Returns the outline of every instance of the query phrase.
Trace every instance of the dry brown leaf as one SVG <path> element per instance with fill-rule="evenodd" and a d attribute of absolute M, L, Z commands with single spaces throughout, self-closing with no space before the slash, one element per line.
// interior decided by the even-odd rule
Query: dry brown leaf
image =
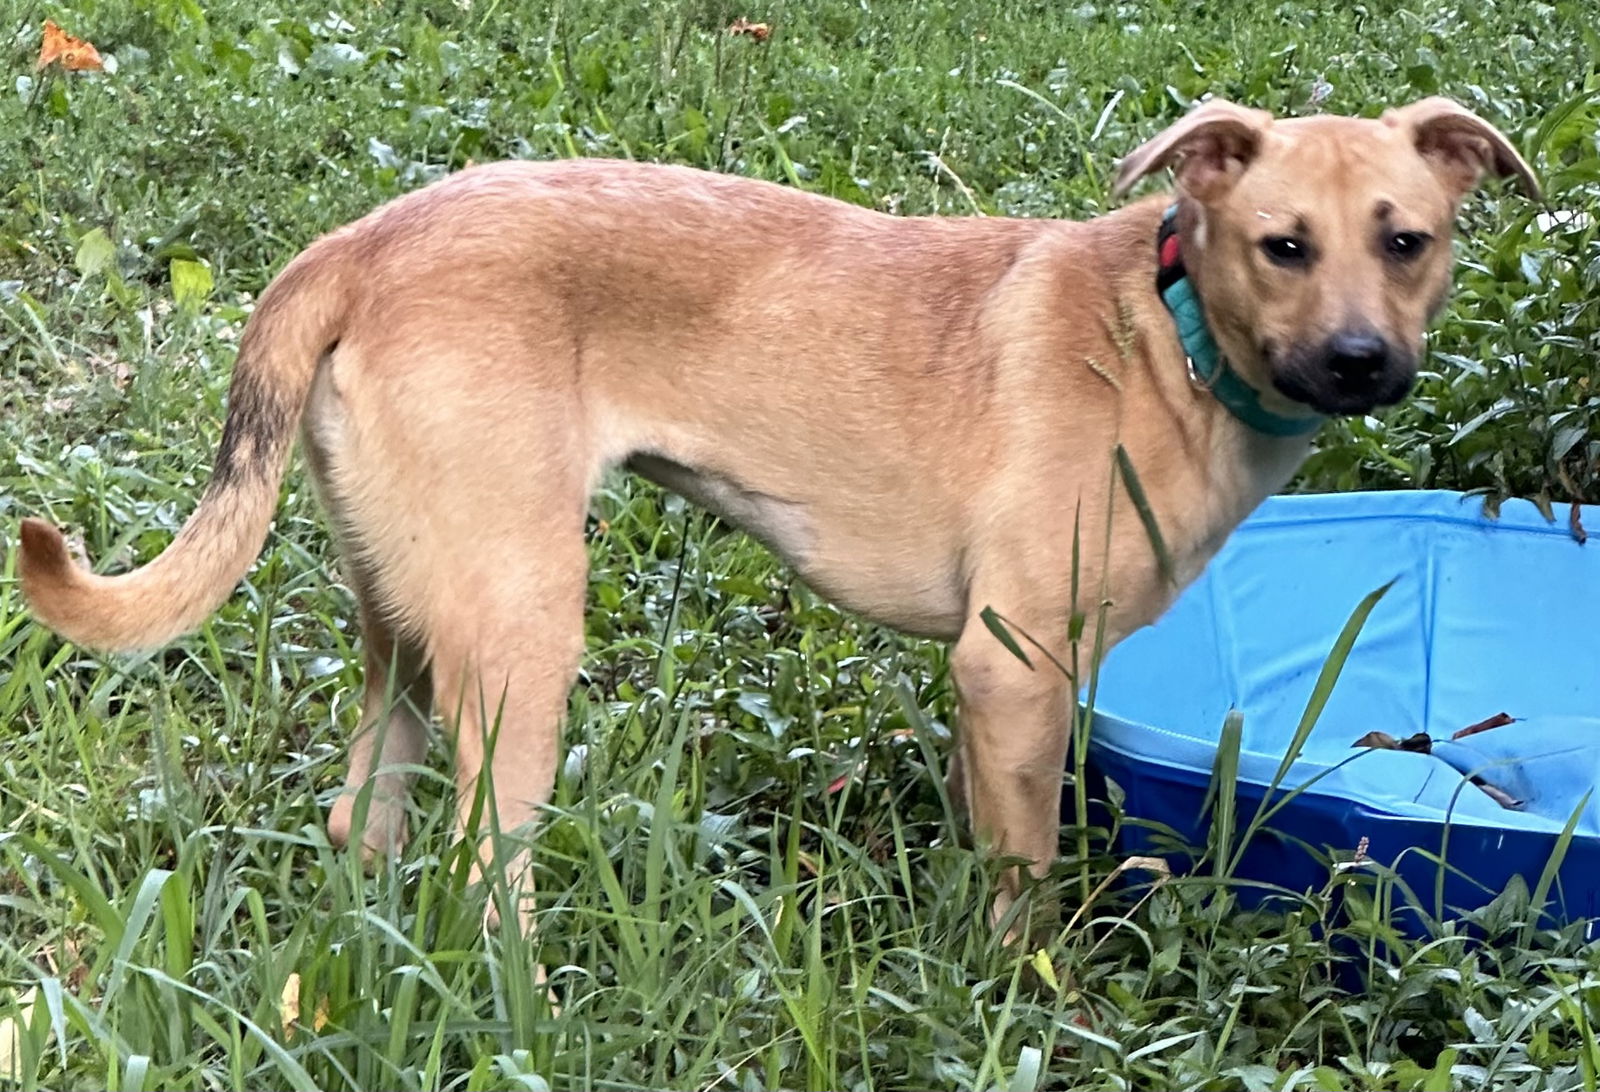
<path fill-rule="evenodd" d="M 1502 711 L 1490 717 L 1461 729 L 1452 734 L 1452 740 L 1459 740 L 1486 731 L 1514 723 L 1517 719 Z"/>
<path fill-rule="evenodd" d="M 728 28 L 729 36 L 747 36 L 759 43 L 764 43 L 770 38 L 771 30 L 769 24 L 762 22 L 753 22 L 742 16 L 734 21 Z"/>
<path fill-rule="evenodd" d="M 1369 747 L 1378 749 L 1407 751 L 1412 753 L 1431 754 L 1432 738 L 1422 731 L 1401 740 L 1387 733 L 1375 730 L 1367 733 L 1353 743 L 1351 747 Z"/>
<path fill-rule="evenodd" d="M 1171 876 L 1170 866 L 1164 858 L 1144 856 L 1133 856 L 1121 861 L 1115 870 L 1115 875 L 1131 870 L 1140 870 L 1149 871 L 1164 879 Z"/>
<path fill-rule="evenodd" d="M 59 64 L 65 71 L 98 71 L 104 68 L 103 60 L 92 43 L 68 34 L 53 21 L 48 19 L 44 22 L 40 54 L 35 67 L 37 72 L 53 64 Z"/>
<path fill-rule="evenodd" d="M 1582 522 L 1582 505 L 1576 500 L 1571 503 L 1569 514 L 1569 527 L 1572 537 L 1581 545 L 1587 542 L 1587 534 Z"/>
<path fill-rule="evenodd" d="M 283 987 L 280 1000 L 280 1019 L 283 1035 L 286 1039 L 291 1037 L 299 1021 L 301 1012 L 300 995 L 301 978 L 298 972 L 290 972 Z"/>

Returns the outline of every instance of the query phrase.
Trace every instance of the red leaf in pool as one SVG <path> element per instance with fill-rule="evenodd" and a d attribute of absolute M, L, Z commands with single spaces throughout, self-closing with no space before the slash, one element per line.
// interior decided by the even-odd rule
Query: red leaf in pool
<path fill-rule="evenodd" d="M 1457 731 L 1451 736 L 1452 740 L 1458 740 L 1513 723 L 1518 719 L 1502 711 L 1486 719 L 1468 726 Z"/>

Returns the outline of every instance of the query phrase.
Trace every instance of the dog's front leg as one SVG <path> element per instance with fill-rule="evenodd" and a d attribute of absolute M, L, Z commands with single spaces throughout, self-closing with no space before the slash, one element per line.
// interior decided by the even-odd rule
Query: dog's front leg
<path fill-rule="evenodd" d="M 1057 852 L 1061 790 L 1069 738 L 1072 689 L 1069 680 L 1036 649 L 1030 655 L 1032 668 L 1007 650 L 977 615 L 970 618 L 953 650 L 951 664 L 958 695 L 958 727 L 961 755 L 957 768 L 975 835 L 982 846 L 995 853 L 1024 858 L 1035 877 L 1044 875 Z M 1005 871 L 995 898 L 991 920 L 1002 921 L 1021 891 L 1021 875 L 1015 870 Z M 1042 619 L 1036 627 L 1021 623 L 1021 628 L 1042 642 L 1053 627 Z M 1007 930 L 1007 941 L 1017 938 L 1025 923 L 1019 920 Z"/>

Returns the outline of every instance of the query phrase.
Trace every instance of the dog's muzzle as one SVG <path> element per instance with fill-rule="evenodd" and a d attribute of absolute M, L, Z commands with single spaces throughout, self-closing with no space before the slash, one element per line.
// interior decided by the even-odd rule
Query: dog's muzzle
<path fill-rule="evenodd" d="M 1335 334 L 1322 343 L 1291 352 L 1273 366 L 1273 382 L 1279 392 L 1326 415 L 1363 415 L 1378 407 L 1400 402 L 1410 390 L 1416 378 L 1415 355 L 1394 345 L 1373 330 L 1346 330 Z"/>

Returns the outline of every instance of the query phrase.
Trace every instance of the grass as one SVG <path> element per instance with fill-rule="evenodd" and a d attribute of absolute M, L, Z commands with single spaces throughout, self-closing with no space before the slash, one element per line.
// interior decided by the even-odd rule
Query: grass
<path fill-rule="evenodd" d="M 942 650 L 875 630 L 829 608 L 746 540 L 636 481 L 617 477 L 595 499 L 586 677 L 572 696 L 569 757 L 539 849 L 541 948 L 480 930 L 482 905 L 446 835 L 452 801 L 442 749 L 430 755 L 405 859 L 370 878 L 321 834 L 358 692 L 346 593 L 298 469 L 249 584 L 200 634 L 149 658 L 94 659 L 26 621 L 6 554 L 0 596 L 0 1058 L 20 1088 L 1371 1088 L 1596 1088 L 1600 955 L 1574 932 L 1543 927 L 1524 888 L 1421 941 L 1391 933 L 1383 875 L 1244 906 L 1225 866 L 1102 887 L 1118 865 L 1101 830 L 1064 826 L 1062 863 L 1043 886 L 1075 912 L 1034 951 L 1005 951 L 980 924 L 993 867 L 967 852 L 936 775 L 953 703 Z M 1593 210 L 1600 196 L 1600 94 L 1592 20 L 1580 2 L 1239 6 L 1015 0 L 771 0 L 749 9 L 719 0 L 353 0 L 339 9 L 288 0 L 0 0 L 0 486 L 0 525 L 37 512 L 80 530 L 95 558 L 118 564 L 153 555 L 182 520 L 210 466 L 234 344 L 249 300 L 289 256 L 320 232 L 470 159 L 595 154 L 671 160 L 778 180 L 904 213 L 1087 215 L 1103 209 L 1113 160 L 1207 91 L 1283 111 L 1359 112 L 1440 90 L 1484 110 L 1537 162 L 1554 210 Z M 1300 484 L 1306 488 L 1449 486 L 1557 503 L 1600 499 L 1596 228 L 1488 193 L 1468 204 L 1458 294 L 1433 336 L 1428 378 L 1408 407 L 1328 429 Z M 106 77 L 31 75 L 42 18 L 92 38 L 119 63 Z M 548 962 L 564 1004 L 552 1015 L 528 970 Z M 721 32 L 740 14 L 773 25 L 765 44 Z M 1218 805 L 1213 852 L 1231 839 L 1232 807 Z"/>

